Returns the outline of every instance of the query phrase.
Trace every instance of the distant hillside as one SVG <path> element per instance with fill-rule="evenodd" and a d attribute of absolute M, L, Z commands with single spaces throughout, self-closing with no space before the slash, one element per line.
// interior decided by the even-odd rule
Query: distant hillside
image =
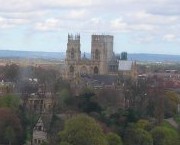
<path fill-rule="evenodd" d="M 63 53 L 57 52 L 43 52 L 27 51 L 18 51 L 4 50 L 0 50 L 0 58 L 35 58 L 50 59 L 64 59 L 65 57 L 65 53 L 61 52 Z"/>
<path fill-rule="evenodd" d="M 60 60 L 65 59 L 65 52 L 44 52 L 26 51 L 18 51 L 4 50 L 0 50 L 0 58 L 34 58 L 49 59 L 53 59 Z M 128 59 L 130 60 L 143 61 L 160 62 L 180 62 L 180 55 L 172 55 L 154 54 L 142 54 L 138 53 L 136 54 L 128 54 Z M 90 58 L 90 54 L 88 53 L 86 53 L 86 57 L 89 58 Z M 83 53 L 82 55 L 84 55 Z"/>
<path fill-rule="evenodd" d="M 138 53 L 140 54 L 136 53 L 138 54 L 128 54 L 128 59 L 130 60 L 145 61 L 160 62 L 180 62 L 180 55 L 173 55 L 157 54 L 144 54 Z"/>

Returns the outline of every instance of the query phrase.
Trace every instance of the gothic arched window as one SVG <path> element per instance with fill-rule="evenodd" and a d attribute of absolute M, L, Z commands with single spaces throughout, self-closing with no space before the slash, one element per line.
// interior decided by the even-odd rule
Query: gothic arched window
<path fill-rule="evenodd" d="M 73 73 L 74 71 L 74 67 L 72 66 L 70 66 L 70 73 Z"/>
<path fill-rule="evenodd" d="M 94 74 L 98 74 L 99 72 L 97 65 L 95 68 L 94 66 Z"/>
<path fill-rule="evenodd" d="M 75 51 L 74 53 L 74 48 L 72 48 L 71 53 L 71 59 L 74 59 L 75 55 L 74 57 L 75 53 L 74 55 Z"/>
<path fill-rule="evenodd" d="M 95 60 L 99 60 L 100 59 L 100 55 L 99 50 L 96 49 L 95 52 Z"/>

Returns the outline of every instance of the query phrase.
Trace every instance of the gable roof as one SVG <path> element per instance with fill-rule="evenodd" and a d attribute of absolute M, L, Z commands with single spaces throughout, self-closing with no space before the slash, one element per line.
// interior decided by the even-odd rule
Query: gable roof
<path fill-rule="evenodd" d="M 40 116 L 37 121 L 36 124 L 35 124 L 33 129 L 35 129 L 36 126 L 43 125 L 43 126 L 47 132 L 49 130 L 52 117 L 52 114 L 44 114 L 40 115 Z"/>

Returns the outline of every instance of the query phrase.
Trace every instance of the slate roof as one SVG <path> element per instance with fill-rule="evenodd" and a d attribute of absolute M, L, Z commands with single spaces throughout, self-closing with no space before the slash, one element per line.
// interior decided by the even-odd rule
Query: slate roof
<path fill-rule="evenodd" d="M 115 83 L 116 83 L 117 79 L 117 76 L 103 75 L 89 75 L 87 76 L 83 76 L 83 79 L 87 82 L 92 85 L 111 85 Z"/>
<path fill-rule="evenodd" d="M 35 127 L 40 123 L 42 122 L 46 131 L 47 133 L 48 131 L 50 128 L 50 127 L 52 116 L 52 114 L 41 114 L 38 119 L 34 126 Z"/>

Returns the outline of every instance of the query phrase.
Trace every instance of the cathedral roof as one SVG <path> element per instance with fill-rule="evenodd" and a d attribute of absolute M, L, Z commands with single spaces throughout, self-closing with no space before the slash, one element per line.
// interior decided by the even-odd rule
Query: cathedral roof
<path fill-rule="evenodd" d="M 88 76 L 84 77 L 84 78 L 89 84 L 94 85 L 111 85 L 115 83 L 117 79 L 117 77 L 116 76 L 104 75 L 92 75 Z"/>

